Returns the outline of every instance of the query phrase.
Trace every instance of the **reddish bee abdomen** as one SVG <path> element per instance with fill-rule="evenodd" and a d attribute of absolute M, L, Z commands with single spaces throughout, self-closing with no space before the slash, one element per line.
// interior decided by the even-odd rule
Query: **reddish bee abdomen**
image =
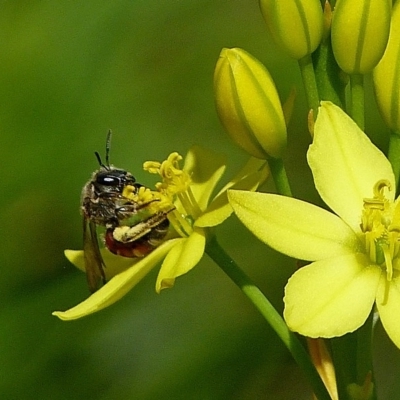
<path fill-rule="evenodd" d="M 151 245 L 145 238 L 130 242 L 125 243 L 117 241 L 113 236 L 113 229 L 107 229 L 105 236 L 105 244 L 109 251 L 117 255 L 125 257 L 134 258 L 141 258 L 145 256 L 151 252 L 156 246 Z"/>
<path fill-rule="evenodd" d="M 136 225 L 130 226 L 123 226 L 108 228 L 105 235 L 105 244 L 109 251 L 117 255 L 126 257 L 139 258 L 144 257 L 161 244 L 164 240 L 167 234 L 169 226 L 169 221 L 166 217 L 166 213 L 159 213 L 151 216 Z M 117 236 L 115 230 L 119 230 Z"/>

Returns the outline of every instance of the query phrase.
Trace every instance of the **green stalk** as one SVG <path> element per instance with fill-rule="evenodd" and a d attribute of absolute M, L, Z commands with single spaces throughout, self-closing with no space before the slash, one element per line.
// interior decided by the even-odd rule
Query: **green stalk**
<path fill-rule="evenodd" d="M 360 128 L 360 129 L 364 131 L 365 125 L 365 118 L 364 95 L 363 74 L 351 74 L 350 77 L 350 86 L 351 102 L 349 111 L 351 116 Z"/>
<path fill-rule="evenodd" d="M 311 55 L 306 55 L 306 56 L 298 60 L 300 70 L 302 78 L 306 96 L 308 108 L 313 110 L 314 115 L 314 120 L 316 119 L 319 105 L 319 97 L 317 84 L 312 60 Z"/>
<path fill-rule="evenodd" d="M 206 252 L 210 257 L 231 279 L 242 291 L 248 298 L 252 302 L 255 307 L 274 330 L 292 355 L 295 360 L 306 376 L 318 400 L 331 400 L 330 396 L 315 368 L 311 361 L 307 352 L 294 333 L 290 331 L 280 315 L 261 291 L 248 277 L 218 243 L 214 236 L 207 245 Z"/>
<path fill-rule="evenodd" d="M 345 101 L 345 86 L 344 81 L 341 77 L 341 70 L 337 63 L 333 53 L 330 35 L 324 38 L 320 45 L 312 55 L 313 63 L 314 64 L 315 78 L 317 82 L 319 97 L 324 100 L 329 100 L 338 106 L 342 108 Z"/>
<path fill-rule="evenodd" d="M 354 332 L 330 340 L 332 352 L 336 373 L 338 390 L 340 399 L 354 400 L 356 398 L 349 393 L 350 386 L 355 384 L 359 386 L 358 390 L 365 393 L 363 398 L 360 394 L 359 399 L 377 400 L 376 394 L 375 385 L 371 386 L 371 382 L 373 383 L 372 344 L 373 326 L 373 310 L 364 325 Z"/>
<path fill-rule="evenodd" d="M 359 328 L 356 333 L 357 335 L 357 380 L 359 385 L 362 386 L 364 385 L 368 375 L 373 373 L 372 353 L 373 325 L 374 311 L 371 311 L 370 315 L 364 325 Z M 368 400 L 376 400 L 376 391 L 374 386 L 373 391 L 371 396 Z M 372 376 L 372 381 L 373 383 L 374 376 Z"/>
<path fill-rule="evenodd" d="M 289 196 L 287 197 L 292 197 L 292 194 L 289 182 L 284 165 L 282 159 L 268 158 L 268 162 L 272 176 L 273 177 L 277 192 L 282 195 Z"/>

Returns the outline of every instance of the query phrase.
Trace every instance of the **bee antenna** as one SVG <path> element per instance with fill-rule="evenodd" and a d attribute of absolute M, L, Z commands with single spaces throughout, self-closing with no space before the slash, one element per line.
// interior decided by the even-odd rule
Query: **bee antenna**
<path fill-rule="evenodd" d="M 110 167 L 109 158 L 109 154 L 111 146 L 111 141 L 112 133 L 111 128 L 108 132 L 106 140 L 106 164 L 108 168 Z"/>
<path fill-rule="evenodd" d="M 97 159 L 100 166 L 104 168 L 108 169 L 103 163 L 101 159 L 101 157 L 97 151 L 94 153 Z"/>
<path fill-rule="evenodd" d="M 105 151 L 106 159 L 106 164 L 103 163 L 101 159 L 101 157 L 97 151 L 96 150 L 95 155 L 100 166 L 106 169 L 106 170 L 110 170 L 109 155 L 110 150 L 111 146 L 111 140 L 112 132 L 113 131 L 109 130 L 106 139 L 106 153 Z"/>

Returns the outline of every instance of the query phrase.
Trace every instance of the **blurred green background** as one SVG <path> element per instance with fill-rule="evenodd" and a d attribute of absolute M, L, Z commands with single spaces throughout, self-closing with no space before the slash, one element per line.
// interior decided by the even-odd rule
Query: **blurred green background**
<path fill-rule="evenodd" d="M 277 52 L 267 35 L 256 0 L 188 0 L 166 1 L 147 0 L 27 1 L 15 0 L 0 2 L 0 121 L 2 140 L 0 161 L 2 173 L 0 264 L 1 268 L 0 399 L 270 399 L 274 400 L 310 398 L 309 390 L 297 368 L 272 331 L 239 291 L 207 257 L 189 274 L 178 279 L 175 288 L 155 295 L 155 270 L 126 297 L 110 308 L 78 321 L 63 322 L 50 315 L 52 311 L 70 308 L 88 296 L 85 276 L 66 261 L 62 253 L 65 248 L 81 249 L 80 190 L 97 166 L 93 151 L 104 153 L 105 136 L 109 127 L 114 131 L 111 162 L 132 172 L 140 183 L 152 185 L 142 168 L 143 160 L 161 160 L 173 150 L 184 154 L 193 143 L 226 153 L 230 162 L 229 178 L 247 157 L 229 141 L 223 132 L 214 109 L 212 86 L 213 68 L 222 47 L 242 47 L 264 62 L 275 79 L 282 99 L 286 98 L 292 86 L 299 88 L 289 139 L 288 170 L 297 197 L 316 200 L 304 155 L 310 139 L 306 129 L 305 107 L 296 63 Z M 281 310 L 284 283 L 295 267 L 293 262 L 273 252 L 254 239 L 233 217 L 217 231 L 222 244 Z"/>

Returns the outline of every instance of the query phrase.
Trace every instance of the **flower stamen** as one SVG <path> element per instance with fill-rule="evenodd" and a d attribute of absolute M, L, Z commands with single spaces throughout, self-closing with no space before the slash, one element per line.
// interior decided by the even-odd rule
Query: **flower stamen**
<path fill-rule="evenodd" d="M 361 221 L 361 229 L 364 235 L 366 250 L 372 262 L 373 262 L 385 269 L 387 281 L 391 281 L 393 277 L 393 269 L 399 264 L 398 256 L 400 248 L 400 228 L 392 223 L 395 218 L 393 203 L 385 197 L 385 190 L 391 190 L 391 185 L 389 181 L 385 180 L 380 180 L 374 185 L 373 192 L 373 198 L 365 198 Z"/>
<path fill-rule="evenodd" d="M 131 200 L 136 204 L 137 204 L 140 209 L 152 214 L 162 211 L 169 210 L 174 207 L 168 197 L 159 192 L 150 190 L 150 189 L 143 186 L 138 189 L 135 186 L 128 185 L 123 188 L 122 196 Z"/>
<path fill-rule="evenodd" d="M 177 152 L 173 152 L 168 156 L 167 160 L 163 161 L 162 163 L 154 161 L 148 161 L 143 164 L 144 170 L 153 174 L 159 174 L 163 181 L 158 183 L 156 185 L 157 190 L 169 196 L 173 199 L 176 194 L 186 191 L 191 183 L 191 180 L 189 175 L 179 167 L 179 162 L 183 159 Z"/>
<path fill-rule="evenodd" d="M 190 223 L 176 210 L 175 210 L 169 214 L 168 218 L 171 224 L 177 233 L 182 237 L 188 237 L 192 233 L 193 229 Z"/>
<path fill-rule="evenodd" d="M 383 253 L 385 260 L 386 269 L 387 281 L 391 281 L 392 279 L 393 273 L 392 258 L 390 254 L 389 248 L 386 244 L 381 246 L 383 251 Z"/>
<path fill-rule="evenodd" d="M 169 214 L 168 218 L 176 231 L 180 236 L 185 237 L 189 236 L 193 230 L 192 226 L 192 222 L 201 214 L 201 210 L 190 186 L 192 182 L 189 174 L 178 165 L 183 158 L 176 152 L 172 152 L 164 162 L 149 161 L 144 163 L 144 169 L 150 173 L 159 175 L 163 180 L 155 185 L 158 192 L 169 198 L 171 203 L 175 203 L 177 210 Z"/>

